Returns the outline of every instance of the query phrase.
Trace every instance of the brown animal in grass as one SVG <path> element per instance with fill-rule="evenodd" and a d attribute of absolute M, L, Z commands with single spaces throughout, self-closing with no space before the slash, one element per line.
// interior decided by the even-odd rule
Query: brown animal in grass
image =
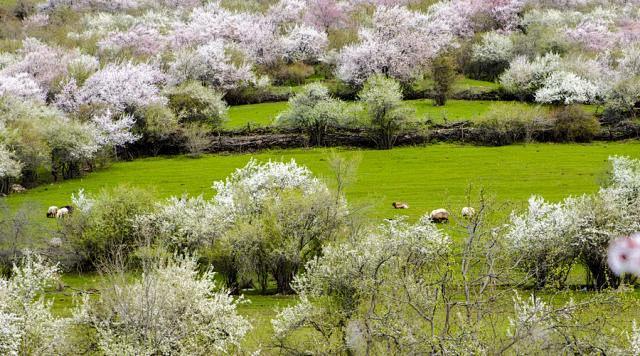
<path fill-rule="evenodd" d="M 433 210 L 430 214 L 430 219 L 435 223 L 447 223 L 449 220 L 449 215 L 450 215 L 448 211 L 444 209 L 435 209 L 437 210 Z"/>
<path fill-rule="evenodd" d="M 408 209 L 409 207 L 409 205 L 407 203 L 403 202 L 393 202 L 392 205 L 395 209 Z"/>

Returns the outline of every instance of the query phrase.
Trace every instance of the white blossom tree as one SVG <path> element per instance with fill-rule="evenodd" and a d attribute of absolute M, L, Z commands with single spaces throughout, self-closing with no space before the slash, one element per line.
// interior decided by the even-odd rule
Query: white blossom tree
<path fill-rule="evenodd" d="M 11 279 L 0 279 L 0 321 L 0 351 L 8 355 L 43 354 L 53 354 L 63 352 L 68 320 L 55 318 L 51 312 L 52 302 L 45 300 L 46 289 L 52 287 L 59 277 L 58 266 L 47 264 L 41 256 L 27 253 L 21 263 L 13 267 Z"/>
<path fill-rule="evenodd" d="M 0 193 L 6 194 L 9 192 L 10 184 L 12 180 L 21 176 L 23 165 L 17 158 L 14 152 L 10 151 L 5 145 L 0 142 Z"/>
<path fill-rule="evenodd" d="M 215 40 L 211 42 L 198 47 L 193 51 L 182 51 L 177 54 L 169 69 L 170 81 L 174 84 L 182 83 L 189 80 L 193 80 L 202 82 L 213 88 L 227 90 L 245 86 L 253 81 L 254 77 L 248 64 L 236 65 L 225 50 L 225 43 L 221 40 Z"/>
<path fill-rule="evenodd" d="M 313 353 L 334 353 L 353 352 L 359 354 L 383 352 L 420 353 L 439 347 L 435 345 L 428 316 L 437 299 L 438 282 L 447 269 L 443 263 L 450 251 L 450 239 L 433 225 L 428 217 L 423 217 L 415 224 L 409 224 L 402 219 L 391 220 L 374 231 L 368 231 L 343 242 L 339 242 L 325 247 L 321 256 L 308 262 L 305 272 L 295 279 L 294 288 L 301 298 L 299 303 L 281 310 L 272 322 L 276 341 L 283 350 L 306 350 Z M 309 330 L 307 338 L 295 338 L 296 332 L 302 329 Z"/>
<path fill-rule="evenodd" d="M 320 32 L 312 27 L 306 26 L 296 26 L 283 40 L 283 44 L 284 58 L 289 61 L 293 62 L 298 61 L 318 61 L 322 56 L 328 45 L 328 40 L 325 32 Z"/>
<path fill-rule="evenodd" d="M 574 73 L 562 71 L 553 73 L 542 83 L 542 87 L 535 92 L 535 100 L 540 103 L 563 104 L 567 105 L 577 103 L 592 103 L 599 99 L 602 95 L 597 86 L 589 81 L 582 78 Z"/>
<path fill-rule="evenodd" d="M 149 263 L 139 280 L 129 284 L 126 277 L 115 278 L 111 286 L 102 290 L 99 300 L 92 300 L 86 297 L 75 313 L 76 322 L 93 327 L 97 334 L 99 351 L 107 355 L 136 354 L 199 354 L 228 353 L 238 349 L 243 338 L 251 328 L 250 323 L 237 313 L 237 306 L 242 300 L 236 300 L 224 290 L 219 289 L 214 280 L 214 274 L 211 269 L 199 274 L 196 259 L 189 257 L 176 257 Z"/>
<path fill-rule="evenodd" d="M 110 148 L 122 147 L 126 145 L 137 141 L 141 137 L 132 132 L 132 129 L 135 124 L 135 119 L 132 115 L 126 114 L 121 115 L 116 119 L 108 108 L 104 113 L 94 116 L 91 121 L 95 125 L 96 131 L 96 143 L 103 147 L 112 147 Z"/>

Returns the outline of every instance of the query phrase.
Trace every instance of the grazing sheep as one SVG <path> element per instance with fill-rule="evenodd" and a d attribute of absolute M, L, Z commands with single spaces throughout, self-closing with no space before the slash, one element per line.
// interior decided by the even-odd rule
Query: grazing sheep
<path fill-rule="evenodd" d="M 435 223 L 444 223 L 449 221 L 449 213 L 447 210 L 443 209 L 435 209 L 437 210 L 433 210 L 430 214 L 430 219 Z"/>
<path fill-rule="evenodd" d="M 407 203 L 403 202 L 393 202 L 392 205 L 395 209 L 408 209 L 409 207 L 409 205 Z"/>
<path fill-rule="evenodd" d="M 69 215 L 70 211 L 66 208 L 65 207 L 58 209 L 58 210 L 56 214 L 56 218 L 60 219 L 61 218 L 65 217 L 65 216 Z"/>
<path fill-rule="evenodd" d="M 70 214 L 71 213 L 72 213 L 74 208 L 72 206 L 68 205 L 64 206 L 61 208 L 66 208 Z"/>
<path fill-rule="evenodd" d="M 26 191 L 26 188 L 19 184 L 12 184 L 10 188 L 10 192 L 13 193 L 22 193 Z"/>
<path fill-rule="evenodd" d="M 58 210 L 58 207 L 56 206 L 50 206 L 47 211 L 47 215 L 46 213 L 47 218 L 55 218 Z"/>
<path fill-rule="evenodd" d="M 461 211 L 461 215 L 466 218 L 470 218 L 474 216 L 476 212 L 474 208 L 472 207 L 463 207 Z"/>

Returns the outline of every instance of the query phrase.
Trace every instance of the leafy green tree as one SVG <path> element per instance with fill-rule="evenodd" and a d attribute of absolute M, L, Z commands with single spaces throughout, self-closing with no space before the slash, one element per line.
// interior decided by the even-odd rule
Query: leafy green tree
<path fill-rule="evenodd" d="M 168 105 L 175 113 L 181 123 L 197 122 L 207 124 L 214 128 L 218 128 L 226 120 L 227 106 L 223 99 L 222 94 L 204 86 L 197 82 L 191 81 L 183 84 L 177 87 L 167 90 L 167 95 L 169 99 Z"/>
<path fill-rule="evenodd" d="M 409 111 L 403 106 L 401 88 L 399 82 L 381 75 L 375 75 L 368 79 L 359 95 L 360 100 L 364 105 L 366 113 L 366 124 L 370 131 L 371 138 L 380 149 L 391 149 L 396 141 L 398 135 L 402 130 L 406 124 L 409 118 Z"/>
<path fill-rule="evenodd" d="M 456 77 L 456 67 L 454 59 L 448 55 L 444 54 L 435 58 L 432 62 L 431 67 L 432 75 L 434 82 L 434 89 L 435 93 L 434 100 L 436 106 L 442 106 L 446 104 L 447 99 L 451 92 L 451 89 Z"/>
<path fill-rule="evenodd" d="M 314 83 L 306 86 L 301 92 L 289 99 L 289 108 L 276 118 L 276 124 L 281 126 L 299 129 L 306 131 L 312 145 L 323 145 L 325 141 L 325 137 L 328 129 L 341 123 L 345 116 L 344 104 L 339 100 L 331 98 L 329 94 L 329 90 L 321 84 Z"/>

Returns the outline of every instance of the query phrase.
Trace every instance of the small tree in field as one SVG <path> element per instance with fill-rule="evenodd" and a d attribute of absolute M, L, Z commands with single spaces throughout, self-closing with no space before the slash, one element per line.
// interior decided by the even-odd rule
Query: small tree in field
<path fill-rule="evenodd" d="M 343 117 L 343 103 L 330 97 L 328 89 L 324 85 L 314 83 L 304 87 L 303 91 L 292 97 L 289 101 L 289 108 L 277 117 L 276 122 L 279 125 L 305 130 L 308 134 L 312 145 L 323 145 L 325 136 L 329 127 L 337 125 Z"/>
<path fill-rule="evenodd" d="M 226 118 L 227 106 L 223 99 L 221 94 L 212 89 L 208 88 L 197 82 L 191 81 L 166 91 L 169 99 L 168 105 L 175 113 L 179 120 L 183 123 L 195 122 L 207 124 L 214 128 L 219 127 Z"/>
<path fill-rule="evenodd" d="M 435 58 L 432 63 L 431 67 L 433 80 L 434 80 L 434 89 L 435 93 L 434 102 L 436 106 L 442 106 L 446 104 L 447 99 L 450 94 L 453 82 L 455 81 L 456 74 L 455 67 L 455 62 L 452 57 L 444 54 Z"/>
<path fill-rule="evenodd" d="M 391 149 L 396 141 L 398 133 L 402 130 L 409 117 L 407 110 L 402 106 L 402 95 L 400 85 L 397 81 L 385 77 L 381 75 L 376 75 L 367 80 L 362 91 L 359 95 L 360 101 L 364 104 L 366 111 L 366 122 L 371 132 L 371 136 L 378 148 L 385 149 Z"/>

